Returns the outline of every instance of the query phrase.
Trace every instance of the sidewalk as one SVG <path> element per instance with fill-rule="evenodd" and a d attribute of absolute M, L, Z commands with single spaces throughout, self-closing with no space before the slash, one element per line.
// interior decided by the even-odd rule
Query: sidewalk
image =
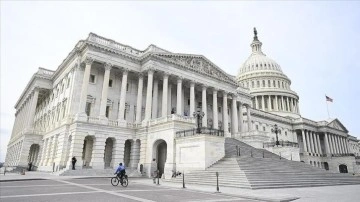
<path fill-rule="evenodd" d="M 273 189 L 265 189 L 255 190 L 227 187 L 219 187 L 220 194 L 221 194 L 244 197 L 242 198 L 255 199 L 269 201 L 290 201 L 295 200 L 298 202 L 329 202 L 333 201 L 352 202 L 358 200 L 360 185 L 344 185 L 342 186 L 309 187 L 303 188 L 295 188 Z M 59 176 L 44 172 L 27 172 L 23 175 L 12 173 L 6 173 L 6 175 L 0 175 L 0 182 L 8 181 L 27 180 L 50 179 L 48 180 L 83 178 L 97 178 L 93 176 Z M 151 186 L 163 186 L 182 189 L 182 184 L 169 182 L 166 182 L 160 179 L 160 185 L 153 184 L 153 180 L 149 178 L 130 178 L 129 181 L 134 182 Z M 189 184 L 185 184 L 187 190 L 192 191 L 196 191 L 216 193 L 216 185 L 212 186 Z"/>

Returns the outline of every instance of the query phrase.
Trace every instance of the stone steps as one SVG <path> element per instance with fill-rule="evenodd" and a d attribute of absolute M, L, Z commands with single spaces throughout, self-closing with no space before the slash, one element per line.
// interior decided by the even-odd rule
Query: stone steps
<path fill-rule="evenodd" d="M 212 185 L 216 186 L 216 172 L 219 172 L 219 186 L 237 187 L 254 189 L 277 188 L 306 187 L 321 186 L 360 184 L 360 177 L 355 177 L 348 174 L 332 173 L 323 169 L 299 162 L 282 159 L 277 155 L 262 149 L 257 149 L 235 139 L 226 138 L 225 143 L 225 157 L 214 164 L 205 170 L 195 170 L 185 174 L 185 183 L 196 184 Z M 236 151 L 236 144 L 241 148 L 241 156 L 237 156 Z M 172 181 L 182 183 L 182 177 L 169 180 Z M 262 158 L 263 153 L 268 158 Z M 252 151 L 252 158 L 249 152 Z"/>

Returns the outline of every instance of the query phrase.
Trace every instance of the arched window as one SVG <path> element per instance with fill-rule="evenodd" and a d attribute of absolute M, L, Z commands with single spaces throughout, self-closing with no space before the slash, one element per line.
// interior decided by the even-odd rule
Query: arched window
<path fill-rule="evenodd" d="M 268 80 L 268 87 L 271 87 L 271 82 L 272 81 Z"/>
<path fill-rule="evenodd" d="M 254 88 L 254 81 L 252 81 L 252 88 Z"/>
<path fill-rule="evenodd" d="M 262 83 L 262 87 L 265 87 L 265 80 L 263 80 Z"/>
<path fill-rule="evenodd" d="M 257 87 L 260 87 L 260 81 L 257 81 Z"/>

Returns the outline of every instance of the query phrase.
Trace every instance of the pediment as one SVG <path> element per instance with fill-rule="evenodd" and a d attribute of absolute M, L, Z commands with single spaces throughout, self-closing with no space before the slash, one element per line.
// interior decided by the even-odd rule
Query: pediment
<path fill-rule="evenodd" d="M 238 84 L 235 79 L 236 78 L 226 73 L 220 68 L 213 63 L 205 57 L 200 55 L 178 54 L 156 54 L 157 57 L 167 61 L 173 63 L 202 74 L 230 83 L 234 85 L 238 86 Z"/>
<path fill-rule="evenodd" d="M 333 120 L 326 125 L 329 127 L 334 128 L 338 130 L 343 131 L 347 133 L 348 131 L 344 126 L 338 119 L 335 119 Z"/>

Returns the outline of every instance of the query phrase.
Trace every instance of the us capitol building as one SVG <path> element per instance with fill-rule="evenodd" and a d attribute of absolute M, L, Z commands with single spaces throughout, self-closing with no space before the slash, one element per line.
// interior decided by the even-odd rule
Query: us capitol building
<path fill-rule="evenodd" d="M 204 170 L 221 160 L 229 146 L 225 140 L 237 141 L 252 148 L 265 150 L 289 160 L 301 162 L 334 173 L 360 173 L 360 165 L 356 161 L 360 155 L 359 140 L 352 136 L 338 119 L 315 121 L 301 117 L 299 106 L 299 96 L 291 88 L 291 80 L 284 74 L 280 65 L 265 55 L 262 50 L 262 45 L 254 29 L 254 36 L 251 46 L 251 54 L 241 66 L 237 76 L 229 75 L 204 56 L 191 54 L 174 53 L 152 45 L 142 51 L 92 33 L 84 40 L 80 40 L 55 71 L 41 68 L 33 75 L 15 105 L 16 117 L 7 150 L 5 165 L 12 167 L 26 167 L 30 161 L 37 170 L 61 173 L 71 172 L 71 157 L 77 157 L 76 170 L 103 170 L 115 168 L 120 162 L 124 162 L 128 170 L 135 171 L 149 177 L 156 168 L 164 178 L 170 178 L 174 170 L 189 172 L 195 170 Z M 242 152 L 240 146 L 236 145 L 236 149 Z"/>

